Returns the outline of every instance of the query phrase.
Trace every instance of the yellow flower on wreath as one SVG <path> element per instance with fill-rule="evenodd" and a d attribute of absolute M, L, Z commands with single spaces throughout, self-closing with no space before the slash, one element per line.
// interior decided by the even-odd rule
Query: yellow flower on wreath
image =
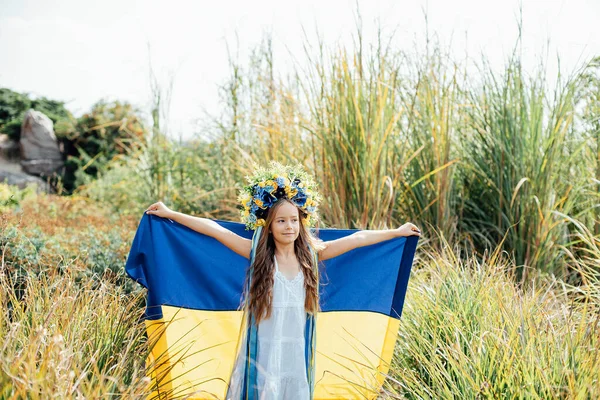
<path fill-rule="evenodd" d="M 285 187 L 286 196 L 287 194 L 288 198 L 291 198 L 297 195 L 298 191 L 296 189 L 292 189 L 291 186 L 287 185 Z"/>

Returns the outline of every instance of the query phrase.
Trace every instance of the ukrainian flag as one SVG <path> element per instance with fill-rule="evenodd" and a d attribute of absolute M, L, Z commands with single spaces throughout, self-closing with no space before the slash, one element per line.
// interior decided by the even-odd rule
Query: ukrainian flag
<path fill-rule="evenodd" d="M 177 222 L 144 213 L 134 238 L 125 268 L 130 277 L 147 288 L 146 326 L 151 348 L 148 365 L 152 381 L 151 399 L 183 397 L 193 399 L 224 399 L 236 354 L 236 346 L 240 333 L 242 310 L 238 312 L 248 260 L 230 250 L 215 239 L 197 232 Z M 376 399 L 391 362 L 418 236 L 398 238 L 356 249 L 332 259 L 320 263 L 320 299 L 322 311 L 317 316 L 317 349 L 314 399 Z M 317 235 L 326 242 L 351 234 L 357 230 L 320 229 Z M 246 238 L 251 238 L 253 231 L 246 231 L 244 224 L 215 220 L 221 225 Z"/>

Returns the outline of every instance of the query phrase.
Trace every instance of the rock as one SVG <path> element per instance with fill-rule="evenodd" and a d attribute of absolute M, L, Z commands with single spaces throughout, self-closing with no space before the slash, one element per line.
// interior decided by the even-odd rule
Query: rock
<path fill-rule="evenodd" d="M 21 157 L 21 165 L 26 173 L 41 176 L 51 176 L 54 172 L 61 173 L 60 169 L 64 167 L 63 157 L 56 137 L 53 130 L 53 122 L 47 116 L 40 112 L 30 109 L 25 114 L 21 132 L 21 137 L 19 142 Z"/>
<path fill-rule="evenodd" d="M 22 172 L 17 172 L 9 171 L 4 169 L 0 167 L 0 183 L 5 183 L 11 185 L 15 185 L 21 189 L 24 189 L 28 184 L 33 183 L 37 183 L 37 193 L 43 192 L 48 193 L 55 193 L 55 191 L 47 182 L 42 179 L 38 177 L 32 176 Z"/>
<path fill-rule="evenodd" d="M 64 174 L 64 163 L 61 159 L 60 161 L 54 160 L 22 160 L 20 164 L 25 172 L 26 171 L 29 174 L 44 177 L 52 176 L 53 174 L 62 175 Z"/>

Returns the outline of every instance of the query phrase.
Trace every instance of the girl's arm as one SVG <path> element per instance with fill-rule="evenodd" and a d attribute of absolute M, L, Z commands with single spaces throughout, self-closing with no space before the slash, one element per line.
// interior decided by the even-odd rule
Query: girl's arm
<path fill-rule="evenodd" d="M 196 217 L 168 209 L 161 201 L 148 207 L 146 213 L 156 215 L 173 220 L 198 232 L 214 238 L 236 253 L 249 259 L 251 250 L 251 240 L 242 237 L 233 232 L 228 229 L 223 227 L 216 222 L 206 218 Z"/>
<path fill-rule="evenodd" d="M 420 230 L 414 225 L 409 222 L 396 229 L 380 230 L 365 230 L 357 232 L 339 239 L 325 242 L 325 249 L 321 250 L 318 255 L 319 260 L 324 260 L 332 258 L 347 252 L 356 248 L 366 246 L 388 240 L 398 237 L 415 235 L 420 236 Z"/>

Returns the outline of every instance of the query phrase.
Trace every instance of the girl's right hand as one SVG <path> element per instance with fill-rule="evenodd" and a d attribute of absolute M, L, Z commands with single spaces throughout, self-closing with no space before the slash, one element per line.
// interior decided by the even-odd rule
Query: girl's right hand
<path fill-rule="evenodd" d="M 169 215 L 173 212 L 163 203 L 159 201 L 159 202 L 153 204 L 148 207 L 145 214 L 149 214 L 156 215 L 163 218 L 169 218 Z"/>

